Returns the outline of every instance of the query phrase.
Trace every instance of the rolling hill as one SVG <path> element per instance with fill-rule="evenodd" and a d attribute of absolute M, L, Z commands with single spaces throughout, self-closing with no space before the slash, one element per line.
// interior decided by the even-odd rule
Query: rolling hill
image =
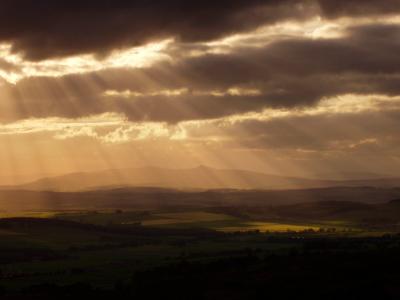
<path fill-rule="evenodd" d="M 345 202 L 356 202 L 368 204 L 382 204 L 400 198 L 400 188 L 383 189 L 350 187 L 348 188 L 329 188 L 298 190 L 219 190 L 197 191 L 186 191 L 156 188 L 127 188 L 111 189 L 76 192 L 53 192 L 13 190 L 0 190 L 0 214 L 15 211 L 47 211 L 80 210 L 127 209 L 149 209 L 180 208 L 184 209 L 193 208 L 198 209 L 212 207 L 253 207 L 257 209 L 264 207 L 308 203 L 340 201 Z"/>
<path fill-rule="evenodd" d="M 115 170 L 107 170 L 98 172 L 76 173 L 55 177 L 49 177 L 16 187 L 12 187 L 12 189 L 18 189 L 38 191 L 73 191 L 92 190 L 102 188 L 129 187 L 157 187 L 179 189 L 259 189 L 269 190 L 302 189 L 343 186 L 346 187 L 357 187 L 361 186 L 378 187 L 385 187 L 387 188 L 400 186 L 400 178 L 379 178 L 363 180 L 346 180 L 342 181 L 336 180 L 310 179 L 294 177 L 286 177 L 242 170 L 229 170 L 217 169 L 201 166 L 200 167 L 189 169 L 167 169 L 152 167 L 139 168 Z"/>

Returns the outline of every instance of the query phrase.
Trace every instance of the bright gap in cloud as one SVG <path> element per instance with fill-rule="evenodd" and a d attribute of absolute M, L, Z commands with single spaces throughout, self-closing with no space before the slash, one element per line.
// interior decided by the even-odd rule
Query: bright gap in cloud
<path fill-rule="evenodd" d="M 110 55 L 103 59 L 98 58 L 92 54 L 82 55 L 59 59 L 52 59 L 36 62 L 25 61 L 20 55 L 11 53 L 12 46 L 8 44 L 4 44 L 0 45 L 0 56 L 8 63 L 16 67 L 7 71 L 0 69 L 0 76 L 11 83 L 15 83 L 22 79 L 27 77 L 42 76 L 58 77 L 70 74 L 88 73 L 113 68 L 141 68 L 149 66 L 156 62 L 170 58 L 163 52 L 173 40 L 169 39 L 160 42 L 151 43 L 147 45 L 123 50 L 115 50 Z"/>

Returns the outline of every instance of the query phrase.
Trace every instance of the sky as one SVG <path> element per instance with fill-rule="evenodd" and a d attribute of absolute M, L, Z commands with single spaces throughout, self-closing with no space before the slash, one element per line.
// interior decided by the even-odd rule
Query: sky
<path fill-rule="evenodd" d="M 149 166 L 168 168 L 187 168 L 203 165 L 218 168 L 236 168 L 290 176 L 318 177 L 322 174 L 369 173 L 400 176 L 400 0 L 230 0 L 208 1 L 163 0 L 141 1 L 100 0 L 96 1 L 60 0 L 0 0 L 0 184 L 18 183 L 40 177 L 76 172 Z"/>

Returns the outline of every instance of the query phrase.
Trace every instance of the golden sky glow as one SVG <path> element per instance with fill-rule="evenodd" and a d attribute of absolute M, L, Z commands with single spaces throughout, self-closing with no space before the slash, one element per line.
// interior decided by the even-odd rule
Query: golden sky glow
<path fill-rule="evenodd" d="M 242 168 L 278 174 L 309 175 L 327 171 L 362 171 L 396 175 L 400 167 L 400 137 L 396 129 L 400 124 L 400 62 L 398 57 L 400 26 L 400 14 L 372 5 L 360 10 L 349 2 L 339 10 L 327 7 L 316 0 L 291 7 L 283 4 L 252 6 L 239 12 L 220 11 L 225 18 L 208 26 L 189 25 L 196 16 L 180 16 L 184 21 L 178 26 L 170 20 L 162 26 L 156 22 L 143 24 L 142 33 L 133 25 L 114 33 L 103 28 L 95 35 L 79 41 L 84 45 L 70 45 L 70 32 L 39 31 L 33 36 L 0 34 L 0 178 L 0 183 L 15 183 L 38 177 L 71 172 L 153 165 L 164 167 L 191 167 L 201 164 L 218 167 Z M 36 37 L 41 41 L 44 47 L 37 47 Z"/>

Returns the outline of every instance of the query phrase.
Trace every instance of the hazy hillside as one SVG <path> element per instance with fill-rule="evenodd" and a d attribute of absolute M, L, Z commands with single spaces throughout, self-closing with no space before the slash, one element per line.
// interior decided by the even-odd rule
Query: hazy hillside
<path fill-rule="evenodd" d="M 221 170 L 205 167 L 201 167 L 190 169 L 166 169 L 151 167 L 133 169 L 113 170 L 89 173 L 78 173 L 57 177 L 42 179 L 23 186 L 24 189 L 37 190 L 74 191 L 92 189 L 101 187 L 120 186 L 143 186 L 193 189 L 224 189 L 228 188 L 241 189 L 278 189 L 299 188 L 304 186 L 311 187 L 319 187 L 327 184 L 319 180 L 310 180 L 298 178 L 283 177 L 254 172 L 237 170 Z"/>
<path fill-rule="evenodd" d="M 250 191 L 242 190 L 181 191 L 172 189 L 136 188 L 122 188 L 122 189 L 79 192 L 50 192 L 28 191 L 16 191 L 6 190 L 0 191 L 0 206 L 2 211 L 64 210 L 96 210 L 121 208 L 125 209 L 136 208 L 155 209 L 169 207 L 187 208 L 192 207 L 198 208 L 207 207 L 251 207 L 264 207 L 295 204 L 309 202 L 321 202 L 346 201 L 373 204 L 385 203 L 400 198 L 400 189 L 351 188 L 332 188 L 297 190 L 280 190 L 272 191 L 254 190 Z"/>
<path fill-rule="evenodd" d="M 124 187 L 128 186 L 145 187 L 159 187 L 183 189 L 285 189 L 294 189 L 315 188 L 339 186 L 360 186 L 383 187 L 393 187 L 400 186 L 400 179 L 375 179 L 343 181 L 309 179 L 293 177 L 285 177 L 255 172 L 239 170 L 223 170 L 210 168 L 201 166 L 201 167 L 190 169 L 166 169 L 151 167 L 133 169 L 111 170 L 88 173 L 76 173 L 63 176 L 42 179 L 19 187 L 17 189 L 33 190 L 72 191 L 77 191 L 95 189 L 103 187 Z"/>

